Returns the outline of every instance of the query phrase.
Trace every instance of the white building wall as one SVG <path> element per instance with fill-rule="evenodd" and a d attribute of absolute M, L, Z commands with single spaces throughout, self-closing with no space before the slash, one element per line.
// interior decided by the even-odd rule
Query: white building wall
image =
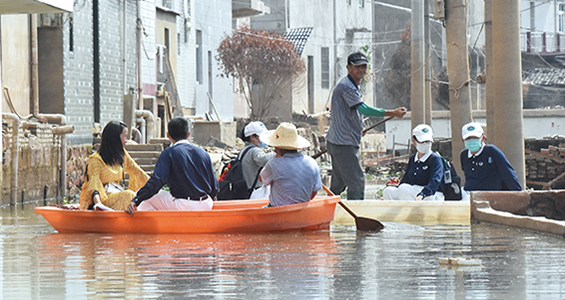
<path fill-rule="evenodd" d="M 196 81 L 195 49 L 195 31 L 192 25 L 194 19 L 193 8 L 193 1 L 189 0 L 176 0 L 175 5 L 176 11 L 181 14 L 177 17 L 177 33 L 181 35 L 177 45 L 179 48 L 177 55 L 177 79 L 176 77 L 178 91 L 182 107 L 192 110 L 194 109 L 194 100 Z M 187 18 L 187 23 L 185 23 L 185 18 Z"/>
<path fill-rule="evenodd" d="M 523 122 L 524 138 L 530 138 L 541 139 L 548 136 L 559 135 L 565 136 L 565 110 L 524 110 L 523 115 Z M 411 127 L 410 112 L 403 119 L 392 119 L 386 122 L 386 141 L 387 149 L 392 149 L 393 145 L 393 140 L 397 143 L 402 143 L 406 144 L 411 138 Z M 452 136 L 449 112 L 445 111 L 434 112 L 431 126 L 434 133 L 434 138 L 451 138 Z M 474 121 L 486 126 L 486 115 L 485 111 L 473 111 L 473 117 Z M 396 149 L 405 149 L 405 148 L 397 146 Z"/>
<path fill-rule="evenodd" d="M 195 103 L 196 115 L 202 115 L 206 112 L 211 114 L 215 119 L 215 113 L 208 99 L 207 92 L 211 94 L 215 103 L 216 108 L 223 122 L 224 121 L 232 121 L 234 113 L 233 103 L 232 80 L 220 77 L 219 63 L 216 59 L 217 51 L 220 42 L 226 35 L 230 35 L 232 31 L 232 4 L 231 0 L 194 0 L 194 14 L 193 31 L 202 30 L 202 58 L 203 80 L 195 85 Z M 209 51 L 211 54 L 211 68 L 209 65 Z M 193 73 L 196 74 L 196 66 Z M 212 80 L 211 86 L 209 78 Z"/>
<path fill-rule="evenodd" d="M 141 18 L 143 23 L 144 33 L 142 36 L 141 54 L 141 81 L 143 84 L 143 91 L 144 95 L 155 95 L 156 84 L 157 80 L 156 75 L 156 46 L 155 42 L 156 38 L 156 17 L 155 0 L 145 0 L 139 2 L 141 6 Z"/>

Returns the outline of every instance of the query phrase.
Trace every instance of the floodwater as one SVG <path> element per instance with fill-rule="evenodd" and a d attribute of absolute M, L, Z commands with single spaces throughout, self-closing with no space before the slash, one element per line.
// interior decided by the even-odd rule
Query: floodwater
<path fill-rule="evenodd" d="M 0 299 L 155 299 L 455 299 L 565 299 L 565 240 L 558 236 L 486 224 L 420 226 L 385 222 L 387 227 L 379 233 L 360 233 L 352 226 L 333 226 L 327 231 L 250 234 L 148 235 L 142 234 L 58 234 L 41 216 L 33 214 L 33 203 L 24 207 L 1 208 L 0 245 Z M 450 267 L 439 265 L 439 257 L 464 257 L 480 260 L 480 266 Z"/>

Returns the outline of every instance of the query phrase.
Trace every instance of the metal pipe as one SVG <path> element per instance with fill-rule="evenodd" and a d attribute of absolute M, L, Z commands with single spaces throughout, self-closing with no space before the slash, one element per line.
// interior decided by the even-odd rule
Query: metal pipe
<path fill-rule="evenodd" d="M 152 112 L 148 110 L 136 110 L 135 113 L 137 118 L 145 118 L 146 120 L 147 134 L 147 139 L 145 139 L 145 134 L 143 134 L 142 141 L 144 140 L 149 141 L 154 138 L 155 124 L 155 120 L 154 116 Z"/>
<path fill-rule="evenodd" d="M 123 10 L 122 23 L 123 27 L 122 44 L 123 49 L 122 49 L 123 79 L 123 83 L 122 90 L 123 88 L 123 93 L 125 96 L 128 92 L 126 85 L 127 85 L 127 62 L 126 57 L 127 57 L 126 53 L 127 49 L 126 45 L 127 41 L 126 22 L 126 18 L 127 0 L 123 0 Z"/>
<path fill-rule="evenodd" d="M 12 139 L 11 162 L 11 179 L 10 202 L 11 205 L 16 205 L 17 201 L 17 192 L 18 162 L 18 154 L 19 138 L 20 118 L 16 114 L 10 113 L 2 113 L 3 119 L 8 120 L 12 123 Z"/>
<path fill-rule="evenodd" d="M 136 38 L 137 60 L 137 109 L 143 109 L 143 97 L 142 78 L 141 73 L 142 75 L 141 62 L 141 48 L 142 30 L 141 7 L 141 0 L 136 1 L 137 9 L 137 31 Z"/>
<path fill-rule="evenodd" d="M 33 109 L 32 113 L 36 118 L 39 113 L 39 100 L 38 65 L 38 47 L 37 24 L 37 14 L 30 14 L 31 24 L 30 28 L 31 34 L 31 63 L 32 61 L 31 70 L 32 77 L 31 86 L 31 96 L 33 105 Z"/>

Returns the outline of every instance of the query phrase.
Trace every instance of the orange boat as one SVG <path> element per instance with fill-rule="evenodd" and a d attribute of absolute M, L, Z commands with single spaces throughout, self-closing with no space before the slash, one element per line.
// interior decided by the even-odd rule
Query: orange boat
<path fill-rule="evenodd" d="M 80 232 L 101 233 L 205 233 L 252 232 L 328 229 L 330 222 L 334 219 L 335 207 L 340 200 L 339 196 L 319 196 L 308 202 L 278 207 L 261 208 L 268 203 L 267 199 L 257 200 L 216 201 L 212 210 L 208 211 L 138 211 L 132 216 L 122 211 L 95 211 L 73 210 L 56 207 L 35 207 L 35 213 L 40 214 L 60 233 L 76 233 Z"/>

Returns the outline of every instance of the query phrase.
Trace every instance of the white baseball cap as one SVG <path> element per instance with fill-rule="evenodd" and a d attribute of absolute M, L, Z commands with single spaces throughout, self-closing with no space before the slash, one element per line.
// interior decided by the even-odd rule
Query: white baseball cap
<path fill-rule="evenodd" d="M 417 141 L 421 143 L 426 141 L 433 142 L 433 133 L 432 129 L 429 125 L 425 124 L 420 124 L 415 127 L 412 132 L 412 135 L 416 137 Z"/>
<path fill-rule="evenodd" d="M 259 121 L 252 121 L 254 122 L 250 122 L 244 129 L 244 133 L 245 137 L 251 136 L 251 135 L 255 134 L 260 135 L 265 132 L 267 131 L 267 129 L 263 123 Z"/>
<path fill-rule="evenodd" d="M 480 138 L 483 136 L 484 132 L 481 124 L 475 122 L 471 122 L 463 126 L 462 131 L 462 139 L 464 140 L 470 137 L 473 137 Z"/>

